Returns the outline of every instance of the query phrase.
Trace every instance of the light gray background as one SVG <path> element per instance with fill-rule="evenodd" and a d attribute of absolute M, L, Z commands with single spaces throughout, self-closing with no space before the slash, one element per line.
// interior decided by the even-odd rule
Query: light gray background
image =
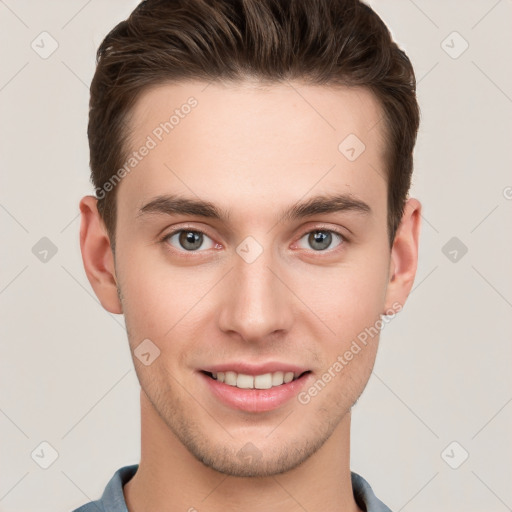
<path fill-rule="evenodd" d="M 422 116 L 412 192 L 424 205 L 418 274 L 404 311 L 384 329 L 374 374 L 353 413 L 351 466 L 371 483 L 377 495 L 395 511 L 512 511 L 511 465 L 512 387 L 511 367 L 512 250 L 512 177 L 511 173 L 512 75 L 510 67 L 512 0 L 433 1 L 419 0 L 380 0 L 371 2 L 415 65 Z M 94 71 L 95 50 L 108 31 L 134 9 L 136 0 L 54 0 L 50 1 L 0 0 L 0 35 L 3 61 L 0 69 L 1 153 L 0 217 L 2 229 L 0 284 L 1 330 L 0 387 L 0 512 L 69 510 L 100 495 L 115 469 L 139 461 L 139 388 L 130 355 L 122 316 L 108 315 L 97 302 L 83 270 L 78 241 L 78 200 L 92 190 L 89 181 L 87 137 L 88 87 Z M 42 237 L 49 237 L 58 252 L 44 263 L 31 250 Z M 454 262 L 441 249 L 454 236 L 469 249 Z M 50 39 L 40 40 L 45 30 L 59 43 L 55 52 L 45 60 L 31 48 L 32 41 L 49 50 Z M 47 470 L 38 466 L 51 456 L 44 440 L 58 452 L 58 458 Z M 457 470 L 449 467 L 459 462 L 467 450 L 469 457 Z M 466 40 L 470 47 L 455 59 Z"/>

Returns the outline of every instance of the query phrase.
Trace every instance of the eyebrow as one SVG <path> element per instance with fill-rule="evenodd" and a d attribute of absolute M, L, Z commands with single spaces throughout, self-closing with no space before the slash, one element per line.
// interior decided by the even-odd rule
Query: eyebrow
<path fill-rule="evenodd" d="M 301 202 L 296 203 L 281 212 L 280 219 L 286 221 L 297 220 L 320 214 L 344 212 L 353 212 L 367 216 L 372 214 L 371 206 L 350 194 L 335 194 L 333 195 L 318 195 Z M 181 215 L 190 215 L 213 219 L 226 222 L 230 220 L 230 212 L 221 208 L 210 202 L 176 195 L 161 195 L 152 199 L 139 209 L 137 217 L 141 217 L 148 214 Z"/>

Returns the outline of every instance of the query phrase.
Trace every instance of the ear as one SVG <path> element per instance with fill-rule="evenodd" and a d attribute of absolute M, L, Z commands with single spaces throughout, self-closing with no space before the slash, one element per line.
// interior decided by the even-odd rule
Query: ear
<path fill-rule="evenodd" d="M 389 281 L 387 287 L 385 306 L 386 311 L 390 314 L 390 310 L 398 311 L 402 309 L 410 292 L 415 278 L 417 267 L 421 218 L 421 211 L 422 205 L 417 199 L 411 198 L 406 201 L 403 215 L 395 237 L 391 253 L 389 273 Z M 397 302 L 400 306 L 396 307 Z"/>
<path fill-rule="evenodd" d="M 122 314 L 122 307 L 117 290 L 117 281 L 115 273 L 114 258 L 106 228 L 97 208 L 97 199 L 93 196 L 84 196 L 80 202 L 81 219 L 80 238 L 80 245 L 85 272 L 92 287 L 102 306 L 108 311 L 115 314 Z"/>

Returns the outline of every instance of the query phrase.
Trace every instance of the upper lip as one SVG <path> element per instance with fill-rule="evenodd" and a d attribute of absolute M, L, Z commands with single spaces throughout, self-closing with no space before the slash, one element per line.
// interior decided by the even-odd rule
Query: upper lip
<path fill-rule="evenodd" d="M 296 376 L 308 371 L 308 368 L 302 366 L 278 362 L 269 362 L 262 364 L 256 364 L 238 361 L 231 363 L 225 363 L 213 365 L 201 368 L 202 371 L 212 373 L 231 371 L 238 373 L 255 376 L 280 371 L 285 372 L 293 372 Z"/>

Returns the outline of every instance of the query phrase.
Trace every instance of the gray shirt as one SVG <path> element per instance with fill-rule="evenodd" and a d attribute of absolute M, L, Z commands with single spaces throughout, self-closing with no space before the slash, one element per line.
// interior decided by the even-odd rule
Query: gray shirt
<path fill-rule="evenodd" d="M 138 469 L 138 464 L 123 467 L 117 470 L 107 485 L 100 499 L 84 505 L 72 512 L 128 512 L 123 492 L 123 486 L 131 479 Z M 362 510 L 366 512 L 392 512 L 389 508 L 377 498 L 368 482 L 358 474 L 351 472 L 352 483 L 355 501 Z"/>

